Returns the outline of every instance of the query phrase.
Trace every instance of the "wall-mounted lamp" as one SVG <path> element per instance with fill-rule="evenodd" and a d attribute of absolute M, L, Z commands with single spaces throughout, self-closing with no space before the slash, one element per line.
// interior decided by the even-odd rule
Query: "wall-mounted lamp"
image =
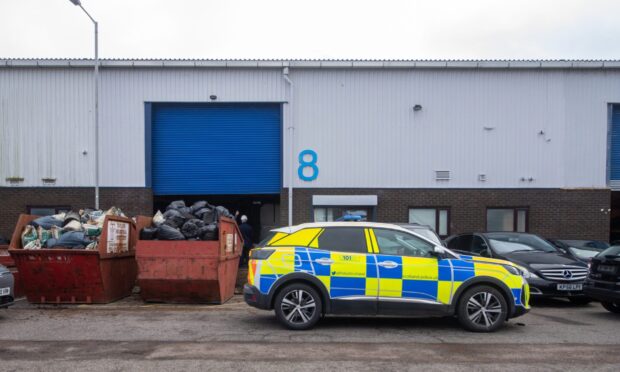
<path fill-rule="evenodd" d="M 215 95 L 210 95 L 209 99 L 210 98 L 212 100 L 216 100 L 217 98 L 217 96 Z"/>
<path fill-rule="evenodd" d="M 422 105 L 418 104 L 417 104 L 413 106 L 413 111 L 421 111 L 422 109 Z"/>

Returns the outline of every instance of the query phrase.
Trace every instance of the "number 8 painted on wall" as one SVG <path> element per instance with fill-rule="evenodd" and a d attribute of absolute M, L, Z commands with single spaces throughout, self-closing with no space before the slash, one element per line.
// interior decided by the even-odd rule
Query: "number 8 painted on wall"
<path fill-rule="evenodd" d="M 298 175 L 301 180 L 306 181 L 312 181 L 317 179 L 319 173 L 319 169 L 316 164 L 318 160 L 318 156 L 316 152 L 312 150 L 307 149 L 300 152 L 298 158 L 299 162 Z M 312 169 L 312 174 L 309 176 L 304 175 L 304 169 L 308 167 Z M 311 157 L 311 161 L 306 161 L 303 159 L 307 156 Z"/>

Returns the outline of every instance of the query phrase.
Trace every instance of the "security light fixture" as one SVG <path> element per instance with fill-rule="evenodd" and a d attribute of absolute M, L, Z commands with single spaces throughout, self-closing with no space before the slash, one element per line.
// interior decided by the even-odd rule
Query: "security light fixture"
<path fill-rule="evenodd" d="M 217 96 L 215 95 L 210 95 L 210 99 L 212 100 L 216 100 L 217 98 Z"/>
<path fill-rule="evenodd" d="M 422 109 L 422 105 L 418 104 L 417 104 L 413 106 L 413 110 L 416 111 L 421 111 Z"/>

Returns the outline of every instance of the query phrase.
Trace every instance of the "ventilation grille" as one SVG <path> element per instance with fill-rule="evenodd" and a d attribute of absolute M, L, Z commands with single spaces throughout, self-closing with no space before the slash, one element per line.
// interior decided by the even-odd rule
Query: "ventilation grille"
<path fill-rule="evenodd" d="M 435 171 L 435 179 L 439 181 L 445 181 L 450 180 L 450 171 L 445 171 Z"/>

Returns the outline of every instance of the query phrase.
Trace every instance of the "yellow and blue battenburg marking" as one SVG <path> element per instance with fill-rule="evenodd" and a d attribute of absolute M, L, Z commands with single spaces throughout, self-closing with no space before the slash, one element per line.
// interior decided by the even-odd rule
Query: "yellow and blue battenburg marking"
<path fill-rule="evenodd" d="M 438 259 L 434 258 L 397 256 L 374 253 L 374 235 L 371 233 L 366 236 L 371 243 L 368 248 L 373 252 L 366 254 L 327 251 L 314 248 L 300 247 L 280 247 L 266 260 L 252 260 L 248 275 L 250 284 L 256 285 L 261 293 L 268 293 L 278 278 L 284 275 L 297 272 L 303 272 L 312 275 L 321 281 L 332 299 L 352 297 L 386 297 L 425 300 L 447 304 L 452 303 L 452 297 L 461 284 L 476 276 L 488 276 L 496 278 L 507 284 L 512 291 L 516 305 L 523 305 L 521 300 L 522 288 L 527 285 L 520 276 L 512 275 L 496 261 L 492 263 L 484 258 L 460 255 L 460 259 Z M 304 243 L 310 245 L 320 231 L 303 234 Z M 289 239 L 292 235 L 281 239 Z"/>

